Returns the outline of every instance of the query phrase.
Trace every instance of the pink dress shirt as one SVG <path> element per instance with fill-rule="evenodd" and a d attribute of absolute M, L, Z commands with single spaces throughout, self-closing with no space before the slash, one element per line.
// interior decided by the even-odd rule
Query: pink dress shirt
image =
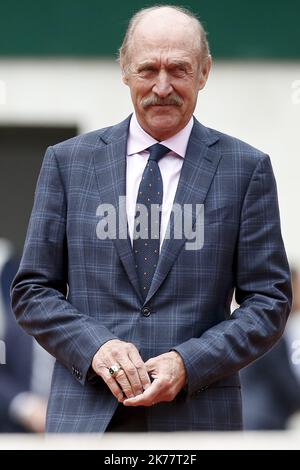
<path fill-rule="evenodd" d="M 132 243 L 133 237 L 135 209 L 139 185 L 149 156 L 149 151 L 145 150 L 158 141 L 145 132 L 139 124 L 134 113 L 130 122 L 129 134 L 127 145 L 126 186 L 126 206 L 129 234 Z M 161 172 L 163 183 L 163 196 L 161 226 L 160 239 L 160 248 L 164 239 L 175 195 L 185 154 L 193 124 L 193 116 L 186 126 L 176 134 L 160 143 L 170 148 L 170 152 L 159 161 L 159 167 Z"/>

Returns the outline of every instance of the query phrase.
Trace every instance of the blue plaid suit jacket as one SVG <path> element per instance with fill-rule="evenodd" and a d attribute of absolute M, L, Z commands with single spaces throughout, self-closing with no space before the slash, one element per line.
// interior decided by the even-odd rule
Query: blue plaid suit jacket
<path fill-rule="evenodd" d="M 162 403 L 146 409 L 149 431 L 212 430 L 236 430 L 242 427 L 239 370 L 268 350 L 282 334 L 291 304 L 291 293 L 289 271 L 281 235 L 276 186 L 269 157 L 241 141 L 205 127 L 195 119 L 174 202 L 181 204 L 204 204 L 204 246 L 198 251 L 185 250 L 185 240 L 171 239 L 164 241 L 155 275 L 145 302 L 140 293 L 130 240 L 121 238 L 114 240 L 97 238 L 96 227 L 99 220 L 96 213 L 99 203 L 111 203 L 117 208 L 119 196 L 126 194 L 126 150 L 130 117 L 120 124 L 79 136 L 49 148 L 46 153 L 39 178 L 20 269 L 12 285 L 12 306 L 20 325 L 57 359 L 52 382 L 52 390 L 48 408 L 47 427 L 48 432 L 101 432 L 105 430 L 117 406 L 117 402 L 102 379 L 93 377 L 90 367 L 93 356 L 101 345 L 114 337 L 135 343 L 144 360 L 172 349 L 177 350 L 184 360 L 188 376 L 188 386 L 171 402 Z M 240 307 L 230 314 L 230 305 L 234 289 Z M 142 314 L 145 305 L 151 310 L 149 317 Z"/>

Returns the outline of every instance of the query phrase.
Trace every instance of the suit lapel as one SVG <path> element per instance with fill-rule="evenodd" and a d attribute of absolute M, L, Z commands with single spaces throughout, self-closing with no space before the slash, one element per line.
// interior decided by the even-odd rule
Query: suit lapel
<path fill-rule="evenodd" d="M 130 239 L 128 234 L 127 225 L 126 206 L 119 208 L 119 197 L 126 195 L 126 161 L 127 145 L 128 129 L 130 121 L 130 117 L 121 123 L 111 128 L 102 134 L 99 145 L 94 152 L 94 163 L 100 197 L 100 203 L 110 204 L 116 209 L 117 229 L 117 237 L 112 239 L 115 245 L 128 277 L 141 301 L 142 301 L 138 278 L 136 272 L 134 258 Z M 118 221 L 121 221 L 121 226 L 124 229 L 119 232 L 119 226 Z"/>
<path fill-rule="evenodd" d="M 183 207 L 183 204 L 204 204 L 205 199 L 210 187 L 221 157 L 222 156 L 208 147 L 219 139 L 215 134 L 210 135 L 207 129 L 196 120 L 192 130 L 177 189 L 174 200 L 174 203 Z M 164 240 L 161 251 L 157 268 L 145 302 L 146 304 L 156 292 L 166 277 L 184 245 L 187 240 L 184 236 L 179 240 L 172 237 L 174 225 L 173 217 L 169 220 L 170 238 Z M 192 219 L 192 225 L 194 226 L 196 219 L 195 213 Z"/>

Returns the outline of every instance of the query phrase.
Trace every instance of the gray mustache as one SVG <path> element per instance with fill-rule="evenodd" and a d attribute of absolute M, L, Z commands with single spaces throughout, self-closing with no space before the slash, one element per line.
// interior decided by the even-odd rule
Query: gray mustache
<path fill-rule="evenodd" d="M 169 105 L 182 106 L 183 102 L 183 100 L 177 95 L 173 94 L 165 98 L 161 98 L 155 95 L 146 97 L 142 99 L 141 103 L 144 108 L 151 106 L 157 105 L 164 106 Z"/>

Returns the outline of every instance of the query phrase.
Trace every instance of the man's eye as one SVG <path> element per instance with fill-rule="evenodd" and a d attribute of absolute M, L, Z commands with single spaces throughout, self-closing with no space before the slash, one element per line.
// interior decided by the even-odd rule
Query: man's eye
<path fill-rule="evenodd" d="M 143 76 L 144 75 L 150 74 L 155 72 L 155 71 L 154 67 L 148 67 L 141 69 L 139 72 L 139 74 Z"/>
<path fill-rule="evenodd" d="M 186 71 L 185 67 L 177 67 L 173 69 L 173 73 L 178 75 L 182 75 L 186 73 Z"/>

